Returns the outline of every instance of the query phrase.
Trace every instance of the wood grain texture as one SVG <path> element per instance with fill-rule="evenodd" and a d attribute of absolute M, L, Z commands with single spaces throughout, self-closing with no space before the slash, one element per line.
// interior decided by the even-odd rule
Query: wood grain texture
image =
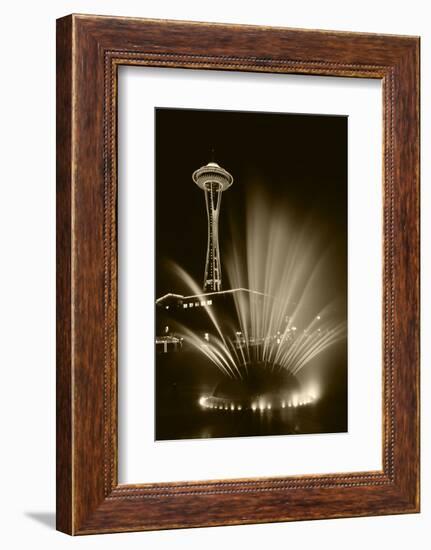
<path fill-rule="evenodd" d="M 57 111 L 56 145 L 57 149 L 56 176 L 57 181 L 56 204 L 57 216 L 56 247 L 57 269 L 56 292 L 56 340 L 57 344 L 56 411 L 56 435 L 58 443 L 56 449 L 57 474 L 56 479 L 56 517 L 57 529 L 70 533 L 72 529 L 72 468 L 72 352 L 71 342 L 72 336 L 72 310 L 71 265 L 72 256 L 71 245 L 72 223 L 71 182 L 72 158 L 72 119 L 71 115 L 72 95 L 72 42 L 71 27 L 68 21 L 63 19 L 57 22 L 57 85 L 56 89 Z"/>
<path fill-rule="evenodd" d="M 247 523 L 415 512 L 419 511 L 419 74 L 419 38 L 410 37 L 214 24 L 71 15 L 58 21 L 57 58 L 57 255 L 57 528 L 67 533 L 74 534 Z M 117 241 L 116 226 L 117 174 L 117 67 L 123 64 L 150 66 L 377 78 L 383 81 L 384 121 L 384 170 L 382 191 L 384 195 L 383 336 L 383 471 L 289 477 L 118 486 L 117 469 Z"/>

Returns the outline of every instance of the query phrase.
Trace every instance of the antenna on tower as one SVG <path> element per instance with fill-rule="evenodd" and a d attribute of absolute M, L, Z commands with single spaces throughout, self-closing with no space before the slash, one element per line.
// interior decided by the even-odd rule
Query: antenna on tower
<path fill-rule="evenodd" d="M 215 162 L 215 147 L 213 146 L 211 147 L 210 160 L 211 162 Z"/>

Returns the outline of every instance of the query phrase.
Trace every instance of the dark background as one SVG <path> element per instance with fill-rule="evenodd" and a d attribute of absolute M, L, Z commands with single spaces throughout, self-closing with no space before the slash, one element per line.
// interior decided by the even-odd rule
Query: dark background
<path fill-rule="evenodd" d="M 331 294 L 346 295 L 347 288 L 347 116 L 312 115 L 206 110 L 156 108 L 156 298 L 168 292 L 187 292 L 174 277 L 165 260 L 173 260 L 182 266 L 201 286 L 203 277 L 207 242 L 207 221 L 203 191 L 193 183 L 192 172 L 212 160 L 233 174 L 234 184 L 223 194 L 219 226 L 222 267 L 224 254 L 231 238 L 231 223 L 233 219 L 237 230 L 243 227 L 246 195 L 258 185 L 277 206 L 285 202 L 290 215 L 300 220 L 311 219 L 315 230 L 322 239 L 322 246 L 330 243 L 333 253 L 333 274 L 327 279 L 328 288 L 333 287 Z M 224 271 L 223 288 L 230 288 Z"/>

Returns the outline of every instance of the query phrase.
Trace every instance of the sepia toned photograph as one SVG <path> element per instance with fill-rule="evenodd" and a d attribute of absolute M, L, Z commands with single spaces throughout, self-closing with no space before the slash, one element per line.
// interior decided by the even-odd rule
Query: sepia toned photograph
<path fill-rule="evenodd" d="M 348 428 L 347 291 L 347 170 L 348 116 L 162 108 L 155 108 L 156 205 L 155 312 L 155 440 L 288 435 L 347 432 Z"/>

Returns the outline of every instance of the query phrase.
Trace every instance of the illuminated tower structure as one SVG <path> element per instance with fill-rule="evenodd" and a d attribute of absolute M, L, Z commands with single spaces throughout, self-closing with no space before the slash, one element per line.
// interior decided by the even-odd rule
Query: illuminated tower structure
<path fill-rule="evenodd" d="M 192 176 L 193 180 L 205 193 L 205 197 L 208 221 L 208 239 L 206 259 L 203 289 L 204 293 L 211 292 L 219 292 L 222 288 L 222 280 L 220 254 L 218 225 L 222 192 L 229 188 L 233 182 L 233 176 L 213 161 L 195 171 Z"/>

